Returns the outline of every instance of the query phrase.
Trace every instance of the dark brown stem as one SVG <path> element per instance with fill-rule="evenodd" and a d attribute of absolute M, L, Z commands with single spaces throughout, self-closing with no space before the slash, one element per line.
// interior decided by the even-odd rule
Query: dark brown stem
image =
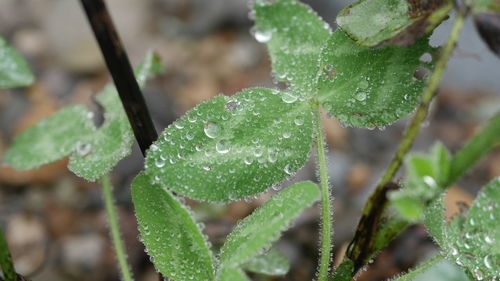
<path fill-rule="evenodd" d="M 350 244 L 347 251 L 348 256 L 354 263 L 354 273 L 356 272 L 368 262 L 374 252 L 374 245 L 376 234 L 379 229 L 381 219 L 387 203 L 387 192 L 391 190 L 396 190 L 400 188 L 398 184 L 391 182 L 389 182 L 377 193 L 369 199 L 374 206 L 371 213 L 362 214 L 359 224 L 363 226 L 362 228 L 358 228 L 353 239 Z"/>
<path fill-rule="evenodd" d="M 121 100 L 138 143 L 143 155 L 152 143 L 157 139 L 158 135 L 155 129 L 143 96 L 136 80 L 130 63 L 114 25 L 110 15 L 103 0 L 81 0 L 81 2 L 98 43 Z"/>

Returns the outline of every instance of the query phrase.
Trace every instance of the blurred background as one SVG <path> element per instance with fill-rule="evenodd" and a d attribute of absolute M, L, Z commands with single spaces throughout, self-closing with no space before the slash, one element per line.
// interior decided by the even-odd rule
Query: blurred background
<path fill-rule="evenodd" d="M 144 94 L 159 132 L 190 108 L 220 93 L 231 95 L 244 88 L 258 86 L 273 87 L 269 59 L 264 45 L 258 43 L 250 34 L 251 24 L 247 0 L 107 0 L 108 5 L 132 62 L 136 64 L 149 49 L 157 50 L 166 66 L 166 71 L 148 83 Z M 21 172 L 0 166 L 0 225 L 4 228 L 19 272 L 37 281 L 88 280 L 119 280 L 114 253 L 109 238 L 100 185 L 80 179 L 66 170 L 67 159 L 31 171 Z M 27 58 L 36 75 L 36 82 L 30 88 L 0 91 L 0 158 L 16 134 L 65 105 L 79 103 L 95 108 L 92 98 L 110 79 L 78 0 L 0 0 L 0 34 Z M 468 21 L 445 76 L 438 96 L 412 150 L 426 152 L 435 141 L 440 140 L 454 153 L 480 126 L 500 108 L 500 60 L 491 54 L 476 33 L 473 23 Z M 334 205 L 334 260 L 339 262 L 357 224 L 362 207 L 374 184 L 388 163 L 399 141 L 408 118 L 399 121 L 382 131 L 341 127 L 337 121 L 324 115 L 329 149 L 329 175 L 333 187 Z M 130 195 L 130 182 L 143 166 L 143 157 L 135 145 L 133 154 L 120 162 L 112 174 L 115 196 L 129 258 L 136 280 L 142 281 L 159 280 L 139 240 Z M 276 245 L 290 260 L 293 269 L 284 277 L 267 277 L 252 275 L 253 280 L 311 280 L 316 271 L 319 213 L 316 207 L 306 211 Z M 375 259 L 358 280 L 384 280 L 414 265 L 436 250 L 423 227 L 416 224 L 406 231 Z M 206 227 L 205 231 L 216 250 L 236 223 L 277 191 L 271 190 L 253 199 L 234 202 L 227 205 L 188 202 Z M 500 173 L 500 150 L 496 149 L 481 160 L 447 195 L 448 215 L 457 210 L 455 201 L 471 202 L 479 188 Z M 310 0 L 309 4 L 332 26 L 338 10 L 353 1 Z M 307 179 L 315 180 L 315 162 L 310 160 L 297 175 L 283 183 L 283 188 L 296 181 Z M 433 35 L 431 42 L 436 45 L 445 41 L 451 23 L 449 19 Z M 404 176 L 404 169 L 397 176 Z"/>

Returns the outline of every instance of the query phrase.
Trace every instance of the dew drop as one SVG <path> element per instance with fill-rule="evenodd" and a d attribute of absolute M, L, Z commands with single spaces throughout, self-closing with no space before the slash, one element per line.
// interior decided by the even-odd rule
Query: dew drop
<path fill-rule="evenodd" d="M 76 146 L 76 153 L 80 156 L 84 156 L 90 153 L 91 149 L 92 149 L 92 145 L 90 144 L 82 143 L 78 142 Z"/>
<path fill-rule="evenodd" d="M 360 101 L 364 101 L 366 99 L 367 95 L 365 92 L 357 92 L 355 96 L 356 100 Z"/>
<path fill-rule="evenodd" d="M 491 244 L 493 244 L 494 241 L 490 236 L 486 235 L 484 239 L 486 243 Z"/>
<path fill-rule="evenodd" d="M 292 168 L 290 164 L 287 164 L 284 168 L 284 172 L 288 174 L 288 175 L 292 175 L 292 172 L 293 174 Z"/>
<path fill-rule="evenodd" d="M 287 139 L 291 137 L 291 133 L 289 132 L 284 132 L 283 134 L 283 138 Z"/>
<path fill-rule="evenodd" d="M 253 163 L 253 158 L 249 156 L 248 156 L 244 158 L 244 163 L 247 165 L 249 165 Z"/>
<path fill-rule="evenodd" d="M 294 123 L 299 126 L 304 124 L 304 119 L 302 117 L 298 117 L 294 119 Z"/>
<path fill-rule="evenodd" d="M 221 129 L 219 125 L 215 123 L 211 122 L 207 122 L 204 127 L 204 131 L 207 137 L 212 138 L 217 138 L 221 133 Z"/>
<path fill-rule="evenodd" d="M 157 151 L 159 148 L 156 144 L 152 144 L 150 147 L 150 150 L 153 151 Z"/>
<path fill-rule="evenodd" d="M 203 168 L 202 166 L 203 170 L 207 171 L 211 171 L 212 169 L 212 167 L 207 165 L 208 166 L 203 166 Z"/>
<path fill-rule="evenodd" d="M 256 147 L 253 153 L 255 157 L 261 157 L 263 153 L 263 149 L 260 147 Z"/>
<path fill-rule="evenodd" d="M 229 152 L 229 144 L 227 140 L 221 140 L 216 143 L 216 151 L 219 153 L 224 154 L 228 152 Z"/>
<path fill-rule="evenodd" d="M 178 120 L 178 121 L 174 123 L 174 126 L 178 129 L 183 129 L 184 127 L 184 122 L 182 120 Z"/>
<path fill-rule="evenodd" d="M 482 271 L 478 268 L 475 268 L 472 273 L 473 273 L 473 277 L 477 280 L 482 280 L 484 279 L 484 275 Z"/>
<path fill-rule="evenodd" d="M 226 103 L 225 108 L 227 110 L 232 112 L 236 110 L 237 108 L 241 103 L 241 101 L 235 100 L 234 101 L 230 101 Z"/>
<path fill-rule="evenodd" d="M 488 269 L 492 269 L 493 268 L 492 259 L 491 255 L 486 255 L 483 259 L 484 264 Z"/>
<path fill-rule="evenodd" d="M 286 93 L 283 93 L 282 98 L 283 102 L 288 103 L 292 103 L 296 101 L 297 101 L 298 97 L 288 92 L 284 92 Z"/>
<path fill-rule="evenodd" d="M 256 40 L 261 43 L 265 43 L 272 39 L 272 31 L 270 30 L 257 30 L 254 35 Z"/>
<path fill-rule="evenodd" d="M 432 188 L 436 188 L 437 186 L 437 184 L 433 177 L 427 175 L 423 177 L 423 181 L 430 187 Z"/>
<path fill-rule="evenodd" d="M 165 160 L 160 157 L 158 158 L 156 158 L 155 161 L 155 166 L 159 168 L 161 168 L 165 166 Z"/>

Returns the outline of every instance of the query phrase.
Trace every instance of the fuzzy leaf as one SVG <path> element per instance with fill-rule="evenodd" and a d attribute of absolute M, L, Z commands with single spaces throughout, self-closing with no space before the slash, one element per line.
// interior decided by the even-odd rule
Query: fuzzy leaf
<path fill-rule="evenodd" d="M 385 44 L 410 45 L 423 35 L 432 30 L 442 22 L 448 15 L 452 8 L 451 1 L 447 0 L 440 0 L 422 1 L 402 0 L 398 1 L 388 0 L 360 0 L 343 9 L 337 16 L 337 23 L 342 30 L 359 45 L 367 47 L 373 47 Z"/>
<path fill-rule="evenodd" d="M 278 239 L 281 232 L 287 229 L 292 221 L 306 208 L 310 206 L 319 198 L 320 194 L 318 187 L 311 182 L 301 182 L 289 187 L 273 197 L 261 207 L 254 211 L 251 215 L 240 221 L 233 231 L 228 237 L 222 248 L 220 256 L 220 264 L 221 268 L 230 267 L 236 267 L 246 262 L 263 250 L 270 247 L 272 242 Z"/>
<path fill-rule="evenodd" d="M 76 150 L 86 149 L 80 141 L 93 133 L 94 125 L 86 108 L 80 105 L 74 105 L 67 107 L 44 119 L 14 138 L 12 145 L 6 152 L 4 159 L 6 163 L 14 168 L 21 170 L 26 170 L 33 169 L 45 164 L 51 163 L 64 157 Z"/>
<path fill-rule="evenodd" d="M 423 281 L 435 280 L 458 281 L 470 281 L 470 280 L 460 267 L 445 259 L 436 264 L 421 274 L 420 274 L 412 279 L 414 281 Z"/>
<path fill-rule="evenodd" d="M 281 252 L 274 248 L 270 248 L 269 252 L 254 257 L 247 262 L 242 265 L 242 268 L 248 271 L 261 274 L 273 276 L 284 275 L 289 271 L 290 267 L 287 257 L 282 254 Z"/>
<path fill-rule="evenodd" d="M 313 89 L 311 84 L 315 77 L 318 69 L 317 64 L 317 58 L 321 52 L 321 48 L 328 38 L 331 32 L 329 27 L 311 8 L 306 5 L 294 0 L 280 0 L 276 1 L 258 0 L 254 3 L 255 21 L 255 37 L 259 42 L 266 43 L 268 47 L 268 51 L 272 62 L 273 73 L 277 81 L 288 83 L 295 89 L 294 93 L 310 96 Z"/>
<path fill-rule="evenodd" d="M 222 201 L 234 200 L 259 193 L 280 182 L 304 165 L 311 147 L 312 135 L 312 119 L 311 106 L 305 102 L 291 102 L 271 89 L 255 88 L 245 90 L 231 97 L 223 96 L 216 97 L 199 105 L 168 127 L 151 147 L 147 153 L 146 164 L 146 172 L 152 177 L 177 193 L 197 200 Z"/>
<path fill-rule="evenodd" d="M 384 126 L 404 117 L 416 108 L 426 79 L 419 80 L 413 77 L 418 67 L 425 67 L 430 70 L 433 68 L 433 62 L 426 62 L 420 61 L 420 57 L 426 53 L 433 56 L 436 49 L 429 46 L 427 38 L 421 39 L 409 47 L 391 46 L 373 49 L 358 46 L 339 29 L 330 38 L 320 56 L 320 69 L 317 79 L 318 99 L 327 111 L 346 124 L 358 127 L 369 127 Z"/>
<path fill-rule="evenodd" d="M 496 178 L 482 189 L 469 210 L 466 218 L 464 219 L 459 216 L 455 217 L 451 224 L 447 225 L 442 217 L 442 204 L 434 205 L 427 210 L 425 223 L 431 233 L 448 259 L 455 261 L 458 265 L 467 269 L 476 280 L 489 280 L 496 276 L 500 275 L 500 237 L 500 226 L 497 222 L 500 211 L 500 178 Z M 439 213 L 436 206 L 441 206 Z"/>
<path fill-rule="evenodd" d="M 447 181 L 450 167 L 450 157 L 449 153 L 443 145 L 438 142 L 434 146 L 430 154 L 426 155 L 415 153 L 409 155 L 406 159 L 407 181 L 402 189 L 390 193 L 389 197 L 393 205 L 406 220 L 413 221 L 417 221 L 422 217 L 426 205 L 437 197 L 442 193 L 446 185 L 440 184 Z"/>
<path fill-rule="evenodd" d="M 5 161 L 14 168 L 25 170 L 35 168 L 62 158 L 71 154 L 70 161 L 68 166 L 75 174 L 88 180 L 94 181 L 110 171 L 119 161 L 130 153 L 134 138 L 126 114 L 123 109 L 121 102 L 114 86 L 110 84 L 96 97 L 97 102 L 103 106 L 105 111 L 105 120 L 100 128 L 96 129 L 91 118 L 92 114 L 84 107 L 80 105 L 69 106 L 44 119 L 15 138 L 11 147 L 6 153 Z M 162 70 L 158 56 L 150 51 L 142 63 L 136 70 L 136 76 L 140 85 L 143 86 L 148 77 Z"/>
<path fill-rule="evenodd" d="M 233 268 L 225 268 L 220 271 L 217 276 L 216 281 L 250 281 L 250 280 L 246 275 L 244 272 L 239 269 Z"/>
<path fill-rule="evenodd" d="M 80 154 L 76 153 L 71 156 L 69 165 L 69 169 L 79 176 L 92 181 L 99 179 L 101 176 L 107 173 L 122 159 L 131 153 L 131 147 L 134 140 L 134 136 L 127 117 L 115 87 L 111 83 L 100 93 L 96 97 L 97 102 L 102 105 L 105 111 L 105 120 L 101 127 L 92 135 L 81 141 L 91 148 L 89 152 L 85 154 Z M 135 72 L 136 78 L 140 86 L 143 87 L 147 79 L 151 76 L 163 70 L 163 68 L 158 56 L 154 52 L 149 52 L 139 67 L 137 67 Z"/>
<path fill-rule="evenodd" d="M 0 88 L 10 88 L 27 86 L 33 83 L 34 78 L 32 73 L 28 64 L 22 56 L 15 50 L 0 36 Z"/>
<path fill-rule="evenodd" d="M 149 256 L 153 258 L 156 269 L 165 276 L 176 281 L 198 281 L 213 280 L 213 259 L 206 240 L 190 214 L 187 208 L 167 190 L 157 184 L 152 184 L 146 174 L 139 174 L 132 183 L 132 197 L 138 222 L 141 238 L 146 247 Z"/>

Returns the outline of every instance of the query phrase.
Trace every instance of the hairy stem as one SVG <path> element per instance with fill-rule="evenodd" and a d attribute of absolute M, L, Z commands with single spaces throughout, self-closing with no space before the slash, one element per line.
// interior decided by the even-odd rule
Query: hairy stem
<path fill-rule="evenodd" d="M 3 232 L 0 228 L 0 266 L 2 270 L 5 280 L 6 281 L 16 281 L 17 279 L 17 274 L 16 274 L 11 255 Z"/>
<path fill-rule="evenodd" d="M 420 265 L 415 268 L 406 274 L 402 275 L 397 278 L 396 278 L 391 281 L 409 281 L 414 279 L 417 275 L 421 274 L 431 267 L 444 259 L 445 258 L 441 255 L 439 254 Z"/>
<path fill-rule="evenodd" d="M 323 129 L 321 123 L 321 115 L 318 104 L 314 106 L 315 116 L 316 143 L 320 185 L 322 197 L 321 210 L 322 229 L 321 240 L 321 252 L 319 268 L 318 281 L 326 281 L 328 277 L 330 262 L 331 249 L 332 243 L 331 239 L 332 229 L 331 207 L 330 196 L 330 190 L 328 180 L 328 173 L 327 162 L 325 152 L 325 146 L 323 133 Z"/>
<path fill-rule="evenodd" d="M 109 223 L 111 234 L 111 238 L 115 249 L 122 278 L 122 280 L 127 281 L 131 281 L 133 280 L 131 272 L 127 260 L 124 243 L 121 238 L 120 229 L 113 198 L 109 178 L 106 174 L 102 179 L 103 192 L 104 198 L 106 211 Z"/>
<path fill-rule="evenodd" d="M 401 165 L 404 157 L 411 148 L 423 121 L 424 121 L 427 115 L 430 103 L 436 94 L 436 91 L 450 57 L 458 39 L 464 23 L 465 12 L 458 12 L 448 39 L 442 50 L 433 72 L 429 80 L 423 93 L 420 105 L 413 117 L 393 158 L 388 167 L 376 186 L 376 187 L 365 206 L 362 215 L 367 216 L 374 211 L 383 212 L 385 208 L 377 208 L 375 201 L 384 191 L 384 187 L 391 181 Z M 364 253 L 364 249 L 360 240 L 367 237 L 355 236 L 348 247 L 347 255 L 355 264 L 354 274 L 364 265 L 374 253 Z M 357 228 L 356 233 L 361 233 L 366 226 L 360 221 Z"/>

